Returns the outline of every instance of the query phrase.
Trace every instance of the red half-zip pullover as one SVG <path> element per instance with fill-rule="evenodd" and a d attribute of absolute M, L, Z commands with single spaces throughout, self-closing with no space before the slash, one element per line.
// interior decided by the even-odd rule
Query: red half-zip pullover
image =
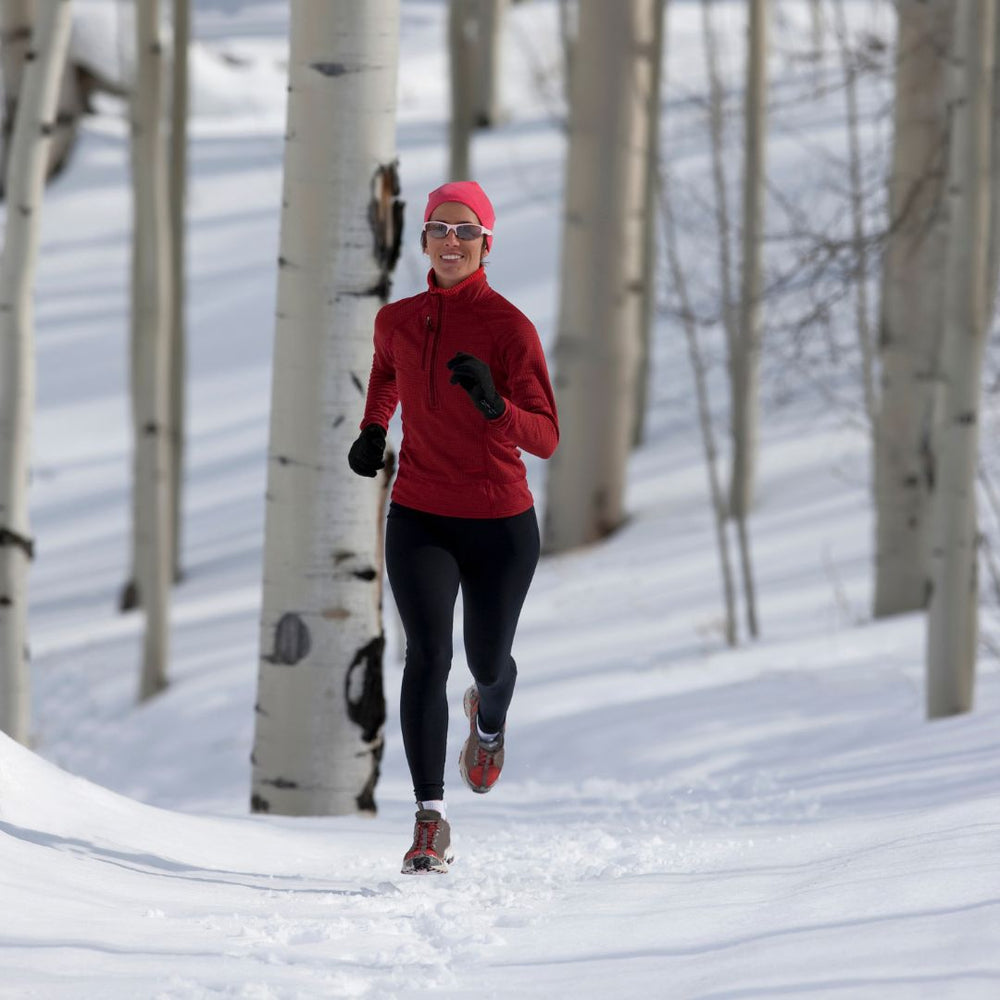
<path fill-rule="evenodd" d="M 559 435 L 555 402 L 538 334 L 528 318 L 487 284 L 483 267 L 450 289 L 438 288 L 430 271 L 427 291 L 382 307 L 375 320 L 374 357 L 361 428 L 374 422 L 386 429 L 398 403 L 402 406 L 403 435 L 392 499 L 404 506 L 441 515 L 476 518 L 496 518 L 516 515 L 533 506 L 520 449 L 546 459 L 555 451 Z M 494 421 L 486 420 L 460 386 L 451 384 L 447 362 L 458 352 L 470 353 L 489 365 L 496 388 L 507 404 L 504 413 Z"/>

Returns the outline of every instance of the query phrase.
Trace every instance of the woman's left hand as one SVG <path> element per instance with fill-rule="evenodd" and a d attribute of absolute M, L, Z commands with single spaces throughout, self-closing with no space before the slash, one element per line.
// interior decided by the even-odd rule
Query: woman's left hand
<path fill-rule="evenodd" d="M 471 354 L 459 352 L 446 364 L 452 373 L 450 384 L 460 385 L 469 395 L 475 406 L 490 420 L 496 419 L 504 413 L 506 406 L 502 397 L 497 393 L 489 366 Z"/>

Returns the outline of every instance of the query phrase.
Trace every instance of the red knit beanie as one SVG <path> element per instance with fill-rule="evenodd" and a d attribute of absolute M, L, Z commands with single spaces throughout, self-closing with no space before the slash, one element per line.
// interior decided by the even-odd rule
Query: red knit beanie
<path fill-rule="evenodd" d="M 429 194 L 423 221 L 429 221 L 431 215 L 438 206 L 447 202 L 460 203 L 471 209 L 485 228 L 493 230 L 495 221 L 495 214 L 492 204 L 479 184 L 473 181 L 456 181 L 446 183 Z M 492 237 L 487 236 L 487 249 L 491 249 Z"/>

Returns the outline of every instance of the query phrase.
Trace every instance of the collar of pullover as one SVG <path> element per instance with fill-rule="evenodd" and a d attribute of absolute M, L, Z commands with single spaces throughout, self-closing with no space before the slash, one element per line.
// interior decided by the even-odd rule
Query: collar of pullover
<path fill-rule="evenodd" d="M 427 274 L 428 291 L 432 294 L 452 298 L 473 297 L 487 286 L 485 269 L 481 266 L 457 284 L 447 289 L 439 287 L 436 283 L 433 268 Z"/>

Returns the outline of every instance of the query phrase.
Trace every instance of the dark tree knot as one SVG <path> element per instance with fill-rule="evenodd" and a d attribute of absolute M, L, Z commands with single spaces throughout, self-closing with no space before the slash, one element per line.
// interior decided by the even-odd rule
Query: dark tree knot
<path fill-rule="evenodd" d="M 346 74 L 350 72 L 357 72 L 357 70 L 353 70 L 342 63 L 328 62 L 317 62 L 310 64 L 311 68 L 325 76 L 330 77 L 338 77 Z"/>
<path fill-rule="evenodd" d="M 349 719 L 362 729 L 362 738 L 367 743 L 382 742 L 381 734 L 386 718 L 386 708 L 383 687 L 382 667 L 385 641 L 383 636 L 377 636 L 357 651 L 348 669 L 345 681 L 345 697 Z"/>
<path fill-rule="evenodd" d="M 274 630 L 274 650 L 268 662 L 281 665 L 295 665 L 307 656 L 311 647 L 311 639 L 309 629 L 299 615 L 287 611 L 279 620 Z"/>
<path fill-rule="evenodd" d="M 382 276 L 375 283 L 372 290 L 383 302 L 388 299 L 390 287 L 390 276 L 400 255 L 403 226 L 403 211 L 406 204 L 399 197 L 401 189 L 398 172 L 398 160 L 377 167 L 372 179 L 372 196 L 369 206 L 369 221 L 374 239 L 373 251 Z"/>
<path fill-rule="evenodd" d="M 30 561 L 34 559 L 34 540 L 27 536 L 23 535 L 4 526 L 0 526 L 0 546 L 9 546 L 21 549 Z"/>

